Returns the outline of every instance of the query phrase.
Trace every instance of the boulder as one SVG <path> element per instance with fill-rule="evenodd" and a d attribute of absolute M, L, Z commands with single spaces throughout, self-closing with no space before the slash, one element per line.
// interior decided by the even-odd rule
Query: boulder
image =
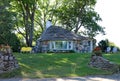
<path fill-rule="evenodd" d="M 93 55 L 91 58 L 90 62 L 89 63 L 90 68 L 91 67 L 100 68 L 98 69 L 108 70 L 114 72 L 119 72 L 119 66 L 117 64 L 113 63 L 101 56 L 99 56 Z"/>

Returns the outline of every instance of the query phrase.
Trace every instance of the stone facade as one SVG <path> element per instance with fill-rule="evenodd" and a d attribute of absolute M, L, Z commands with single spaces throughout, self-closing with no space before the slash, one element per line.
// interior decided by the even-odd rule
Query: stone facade
<path fill-rule="evenodd" d="M 8 72 L 13 70 L 19 68 L 19 67 L 18 63 L 16 59 L 13 55 L 10 48 L 2 48 L 0 51 L 0 73 Z"/>

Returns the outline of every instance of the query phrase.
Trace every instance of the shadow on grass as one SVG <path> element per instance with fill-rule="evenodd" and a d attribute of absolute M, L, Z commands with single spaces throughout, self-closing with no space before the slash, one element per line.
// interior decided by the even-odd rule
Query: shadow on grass
<path fill-rule="evenodd" d="M 106 71 L 106 72 L 101 70 L 88 67 L 88 63 L 90 59 L 90 54 L 70 54 L 66 53 L 68 54 L 15 54 L 16 57 L 19 63 L 20 67 L 19 69 L 14 71 L 14 72 L 11 73 L 13 74 L 8 75 L 8 77 L 14 77 L 15 75 L 20 77 L 35 78 L 49 78 L 66 77 L 83 76 L 91 75 L 104 74 L 108 74 L 110 73 Z M 7 74 L 5 75 L 7 76 Z"/>
<path fill-rule="evenodd" d="M 21 68 L 17 68 L 17 69 L 7 72 L 2 73 L 0 74 L 0 78 L 8 78 L 17 77 L 21 77 L 22 73 L 21 75 Z"/>

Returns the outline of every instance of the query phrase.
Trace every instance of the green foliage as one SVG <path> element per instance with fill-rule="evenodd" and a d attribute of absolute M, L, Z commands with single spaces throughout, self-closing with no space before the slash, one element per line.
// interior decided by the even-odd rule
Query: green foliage
<path fill-rule="evenodd" d="M 78 33 L 78 30 L 82 27 L 86 28 L 85 29 L 85 31 L 83 31 L 83 34 L 88 36 L 92 38 L 96 36 L 99 33 L 103 33 L 104 35 L 104 28 L 97 24 L 99 23 L 96 22 L 101 21 L 101 19 L 98 13 L 96 11 L 95 13 L 94 7 L 96 3 L 96 0 L 77 0 L 73 1 L 75 0 L 68 1 L 70 0 L 65 0 L 63 1 L 61 6 L 55 10 L 54 11 L 54 15 L 55 13 L 56 17 L 58 17 L 60 21 L 65 28 L 69 30 L 74 30 L 75 33 Z"/>
<path fill-rule="evenodd" d="M 31 46 L 32 46 L 33 39 L 35 42 L 36 40 L 41 34 L 44 31 L 45 27 L 46 21 L 50 19 L 52 20 L 53 25 L 61 25 L 67 29 L 72 31 L 73 30 L 76 32 L 74 33 L 78 33 L 78 30 L 82 27 L 84 27 L 86 30 L 82 33 L 92 38 L 96 36 L 96 35 L 100 33 L 104 33 L 104 28 L 97 24 L 98 21 L 101 21 L 101 19 L 98 13 L 96 11 L 95 13 L 94 7 L 96 3 L 96 0 L 11 0 L 11 3 L 12 7 L 8 10 L 13 11 L 16 13 L 16 17 L 14 18 L 12 18 L 16 20 L 15 28 L 17 32 L 22 35 L 22 36 L 26 41 L 26 45 Z"/>
<path fill-rule="evenodd" d="M 20 43 L 20 42 L 17 36 L 13 33 L 9 36 L 6 36 L 6 38 L 10 39 L 9 40 L 8 43 L 12 48 L 13 52 L 18 52 L 19 51 Z M 9 37 L 10 38 L 8 38 L 8 37 Z"/>
<path fill-rule="evenodd" d="M 19 50 L 18 49 L 20 45 L 20 42 L 16 35 L 13 33 L 7 33 L 9 34 L 5 34 L 4 37 L 6 40 L 6 42 L 0 40 L 0 44 L 7 44 L 11 46 L 13 51 L 14 52 L 18 52 Z"/>
<path fill-rule="evenodd" d="M 46 21 L 50 20 L 51 19 L 52 20 L 52 24 L 55 25 L 57 23 L 58 19 L 54 14 L 56 14 L 52 11 L 55 9 L 59 7 L 60 5 L 61 3 L 62 5 L 61 1 L 57 0 L 52 0 L 54 1 L 50 0 L 38 0 L 38 5 L 36 6 L 38 6 L 36 10 L 36 14 L 35 18 L 36 26 L 37 24 L 40 28 L 42 33 L 44 29 L 45 30 L 46 25 Z"/>
<path fill-rule="evenodd" d="M 15 19 L 16 13 L 15 13 L 11 11 L 10 10 L 11 5 L 10 4 L 10 0 L 4 0 L 0 2 L 0 44 L 7 44 L 11 46 L 12 46 L 13 50 L 13 51 L 17 51 L 17 49 L 19 45 L 19 41 L 17 37 L 14 33 L 13 30 L 14 32 Z"/>
<path fill-rule="evenodd" d="M 32 40 L 33 42 L 37 40 L 43 31 L 44 31 L 46 22 L 47 20 L 52 19 L 52 23 L 55 24 L 58 19 L 56 18 L 58 17 L 55 17 L 52 11 L 54 10 L 52 9 L 56 9 L 59 5 L 60 2 L 62 2 L 58 0 L 54 0 L 54 2 L 51 0 L 14 0 L 11 2 L 12 6 L 11 10 L 17 13 L 17 15 L 15 19 L 16 19 L 16 24 L 15 26 L 16 32 L 22 35 L 22 39 L 26 40 L 25 44 L 26 42 L 26 45 L 30 46 L 28 45 L 31 44 Z"/>
<path fill-rule="evenodd" d="M 24 38 L 26 41 L 26 45 L 28 46 L 32 46 L 33 37 L 34 35 L 33 34 L 34 28 L 34 24 L 35 12 L 36 8 L 37 0 L 15 0 L 10 3 L 13 5 L 12 8 L 13 11 L 17 12 L 16 23 L 16 28 L 17 32 L 21 34 Z"/>
<path fill-rule="evenodd" d="M 85 29 L 86 30 L 82 32 L 82 34 L 87 36 L 91 38 L 92 38 L 101 33 L 104 35 L 105 34 L 104 27 L 102 27 L 96 22 L 101 21 L 101 19 L 98 13 L 93 10 L 91 10 L 87 12 L 86 13 L 83 19 L 83 25 Z"/>
<path fill-rule="evenodd" d="M 106 52 L 105 51 L 109 45 L 110 46 L 112 51 L 113 47 L 117 47 L 119 51 L 119 47 L 116 46 L 118 45 L 116 45 L 112 42 L 111 42 L 107 39 L 103 40 L 101 40 L 98 44 L 98 46 L 100 46 L 102 50 L 102 52 Z"/>
<path fill-rule="evenodd" d="M 104 40 L 101 40 L 98 44 L 98 45 L 102 50 L 102 52 L 106 52 L 105 51 L 109 45 L 109 43 L 108 39 Z"/>

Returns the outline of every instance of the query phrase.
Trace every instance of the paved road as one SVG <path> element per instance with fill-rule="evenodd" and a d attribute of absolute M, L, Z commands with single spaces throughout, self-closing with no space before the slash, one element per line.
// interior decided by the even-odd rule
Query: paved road
<path fill-rule="evenodd" d="M 103 75 L 96 76 L 92 76 L 80 77 L 66 78 L 50 78 L 36 79 L 22 78 L 14 78 L 4 79 L 0 79 L 0 81 L 120 81 L 120 74 L 115 74 L 113 75 L 107 75 L 103 76 Z"/>

